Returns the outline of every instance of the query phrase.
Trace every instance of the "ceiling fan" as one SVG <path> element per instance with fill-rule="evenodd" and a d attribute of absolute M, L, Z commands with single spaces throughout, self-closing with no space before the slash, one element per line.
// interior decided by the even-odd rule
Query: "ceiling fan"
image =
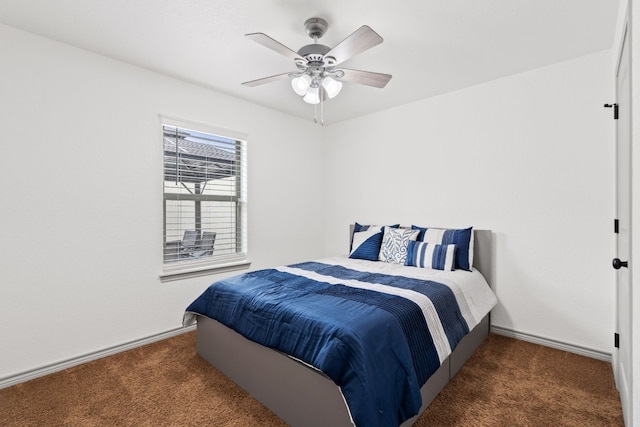
<path fill-rule="evenodd" d="M 321 18 L 314 17 L 306 20 L 304 26 L 309 36 L 314 40 L 313 44 L 305 45 L 296 52 L 263 33 L 255 33 L 245 34 L 249 38 L 262 45 L 292 59 L 296 65 L 297 71 L 288 72 L 241 83 L 246 86 L 252 87 L 283 79 L 291 78 L 292 87 L 296 94 L 302 96 L 304 101 L 316 105 L 314 122 L 318 123 L 317 105 L 320 105 L 320 123 L 323 124 L 323 104 L 325 99 L 335 97 L 341 90 L 343 82 L 357 83 L 379 88 L 384 88 L 393 75 L 388 74 L 342 68 L 338 66 L 356 55 L 381 43 L 383 39 L 367 25 L 362 26 L 333 48 L 318 43 L 318 39 L 324 35 L 328 27 L 327 21 Z"/>

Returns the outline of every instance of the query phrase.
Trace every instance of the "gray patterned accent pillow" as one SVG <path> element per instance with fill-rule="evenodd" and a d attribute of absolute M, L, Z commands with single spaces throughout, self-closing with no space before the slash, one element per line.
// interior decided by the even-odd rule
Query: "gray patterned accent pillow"
<path fill-rule="evenodd" d="M 399 229 L 384 226 L 384 234 L 379 254 L 379 259 L 380 261 L 404 264 L 407 256 L 409 241 L 416 240 L 419 233 L 419 230 Z"/>

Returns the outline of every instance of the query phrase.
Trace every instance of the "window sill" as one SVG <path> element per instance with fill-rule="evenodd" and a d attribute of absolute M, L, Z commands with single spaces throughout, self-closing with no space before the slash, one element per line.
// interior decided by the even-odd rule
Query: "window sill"
<path fill-rule="evenodd" d="M 159 276 L 161 282 L 167 282 L 208 275 L 225 272 L 248 269 L 251 264 L 251 261 L 245 258 L 240 260 L 231 261 L 224 263 L 220 263 L 204 265 L 179 266 L 173 267 L 170 269 L 165 269 Z"/>

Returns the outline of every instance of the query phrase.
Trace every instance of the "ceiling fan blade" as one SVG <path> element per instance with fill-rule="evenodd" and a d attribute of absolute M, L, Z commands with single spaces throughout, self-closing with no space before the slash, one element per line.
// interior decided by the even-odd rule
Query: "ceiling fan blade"
<path fill-rule="evenodd" d="M 353 83 L 362 84 L 379 88 L 384 88 L 393 75 L 381 73 L 348 69 L 340 68 L 345 73 L 339 80 Z"/>
<path fill-rule="evenodd" d="M 260 85 L 287 78 L 289 78 L 289 72 L 285 73 L 284 73 L 271 76 L 254 80 L 241 83 L 243 84 L 241 85 L 252 87 Z"/>
<path fill-rule="evenodd" d="M 383 38 L 379 35 L 367 25 L 364 25 L 354 32 L 328 52 L 324 57 L 331 57 L 335 58 L 337 64 L 341 63 L 364 51 L 373 47 L 383 42 Z"/>
<path fill-rule="evenodd" d="M 292 59 L 296 60 L 300 60 L 305 61 L 298 53 L 285 46 L 279 42 L 263 33 L 252 33 L 248 34 L 245 34 L 245 36 L 262 45 Z"/>

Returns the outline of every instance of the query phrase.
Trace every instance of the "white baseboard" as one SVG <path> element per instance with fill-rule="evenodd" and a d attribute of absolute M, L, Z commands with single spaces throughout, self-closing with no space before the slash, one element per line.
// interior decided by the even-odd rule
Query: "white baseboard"
<path fill-rule="evenodd" d="M 612 362 L 612 355 L 601 351 L 563 342 L 526 333 L 518 332 L 507 328 L 491 325 L 491 332 L 497 334 L 549 347 L 600 360 L 610 363 Z"/>
<path fill-rule="evenodd" d="M 181 327 L 144 338 L 83 355 L 6 377 L 0 379 L 0 389 L 8 387 L 85 363 L 155 342 L 195 330 L 196 325 L 193 325 L 185 328 Z M 600 351 L 562 342 L 555 340 L 515 331 L 507 328 L 491 325 L 491 332 L 497 334 L 569 352 L 611 363 L 612 359 L 611 354 Z"/>
<path fill-rule="evenodd" d="M 0 389 L 4 388 L 57 372 L 85 363 L 139 347 L 195 330 L 196 324 L 188 327 L 181 327 L 157 334 L 118 345 L 72 358 L 59 362 L 47 365 L 3 378 L 0 378 Z"/>

